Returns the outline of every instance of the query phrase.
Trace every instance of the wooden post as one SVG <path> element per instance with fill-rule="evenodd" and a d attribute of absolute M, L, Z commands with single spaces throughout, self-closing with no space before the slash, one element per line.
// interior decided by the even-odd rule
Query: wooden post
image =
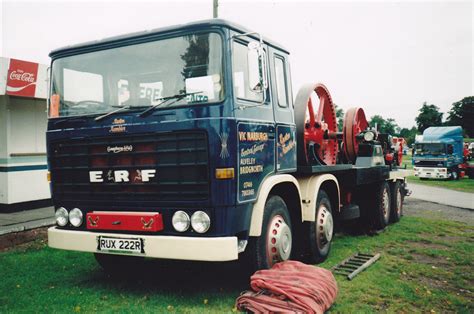
<path fill-rule="evenodd" d="M 213 0 L 213 18 L 218 18 L 218 0 Z"/>

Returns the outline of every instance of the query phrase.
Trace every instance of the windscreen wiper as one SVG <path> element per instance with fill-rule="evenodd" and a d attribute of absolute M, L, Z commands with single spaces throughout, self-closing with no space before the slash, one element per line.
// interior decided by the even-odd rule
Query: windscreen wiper
<path fill-rule="evenodd" d="M 126 105 L 128 106 L 121 107 L 117 109 L 99 116 L 94 119 L 95 121 L 99 121 L 109 116 L 122 111 L 134 108 L 140 108 L 149 107 L 147 106 L 138 106 Z"/>
<path fill-rule="evenodd" d="M 202 93 L 202 91 L 197 91 L 199 92 L 183 93 L 155 99 L 156 100 L 160 100 L 162 101 L 152 106 L 144 111 L 140 114 L 139 113 L 139 117 L 143 117 L 147 115 L 147 113 L 151 112 L 158 107 L 164 104 L 168 101 L 171 100 L 175 100 L 172 102 L 168 103 L 168 106 L 181 100 L 189 95 L 192 95 Z"/>

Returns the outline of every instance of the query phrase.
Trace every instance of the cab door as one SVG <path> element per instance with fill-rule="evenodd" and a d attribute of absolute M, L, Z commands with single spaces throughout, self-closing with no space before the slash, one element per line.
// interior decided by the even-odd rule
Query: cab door
<path fill-rule="evenodd" d="M 250 86 L 249 53 L 248 44 L 257 40 L 246 36 L 240 36 L 232 39 L 232 72 L 234 109 L 237 127 L 237 202 L 242 203 L 256 200 L 261 182 L 269 175 L 275 171 L 275 124 L 272 98 L 271 83 L 264 92 L 257 92 Z M 269 78 L 269 46 L 264 43 L 265 72 Z"/>
<path fill-rule="evenodd" d="M 291 172 L 296 170 L 296 127 L 294 123 L 294 115 L 290 75 L 288 59 L 288 54 L 278 50 L 271 48 L 270 52 L 271 94 L 272 92 L 273 111 L 275 123 L 276 141 L 275 153 L 276 161 L 276 168 L 277 172 Z"/>

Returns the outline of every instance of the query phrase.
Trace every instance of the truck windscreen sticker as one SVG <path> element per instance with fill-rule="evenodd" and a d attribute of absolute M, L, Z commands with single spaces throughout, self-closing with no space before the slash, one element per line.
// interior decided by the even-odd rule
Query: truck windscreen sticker
<path fill-rule="evenodd" d="M 238 164 L 238 201 L 241 202 L 256 200 L 260 184 L 267 175 L 273 172 L 274 168 L 274 151 L 275 147 L 274 134 L 269 134 L 271 125 L 261 124 L 239 123 L 238 128 L 238 141 L 239 145 Z"/>

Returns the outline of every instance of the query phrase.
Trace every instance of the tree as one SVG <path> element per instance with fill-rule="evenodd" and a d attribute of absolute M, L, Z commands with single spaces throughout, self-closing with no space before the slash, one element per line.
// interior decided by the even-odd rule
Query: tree
<path fill-rule="evenodd" d="M 428 105 L 425 101 L 420 109 L 418 116 L 415 118 L 417 126 L 418 131 L 421 133 L 426 129 L 431 126 L 442 126 L 442 119 L 443 113 L 439 112 L 439 108 L 432 104 Z"/>
<path fill-rule="evenodd" d="M 373 128 L 377 126 L 377 130 L 381 133 L 387 133 L 393 135 L 397 134 L 400 130 L 400 128 L 397 124 L 393 118 L 384 119 L 381 115 L 375 115 L 370 118 L 369 122 L 369 126 Z"/>
<path fill-rule="evenodd" d="M 338 127 L 338 131 L 342 132 L 343 127 L 344 115 L 344 111 L 343 109 L 338 107 L 337 104 L 334 104 L 336 112 L 337 123 Z"/>
<path fill-rule="evenodd" d="M 468 137 L 474 137 L 474 96 L 470 96 L 464 98 L 461 100 L 452 104 L 452 109 L 448 112 L 448 116 L 446 121 L 446 125 L 455 126 L 461 126 Z"/>
<path fill-rule="evenodd" d="M 406 142 L 407 140 L 407 145 L 410 146 L 415 140 L 415 136 L 416 136 L 418 132 L 416 127 L 413 126 L 411 129 L 406 128 L 402 128 L 400 131 L 399 136 L 405 138 Z"/>

